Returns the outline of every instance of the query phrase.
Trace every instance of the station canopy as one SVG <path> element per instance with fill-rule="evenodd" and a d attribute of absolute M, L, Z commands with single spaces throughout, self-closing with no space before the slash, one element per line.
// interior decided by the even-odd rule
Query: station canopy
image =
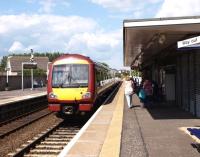
<path fill-rule="evenodd" d="M 191 16 L 189 17 L 184 17 L 162 18 L 147 19 L 133 20 L 124 20 L 123 27 L 123 52 L 124 66 L 137 67 L 145 63 L 150 63 L 156 56 L 161 55 L 165 56 L 165 53 L 169 52 L 171 48 L 176 51 L 178 50 L 177 46 L 177 42 L 191 37 L 200 36 L 200 16 Z"/>

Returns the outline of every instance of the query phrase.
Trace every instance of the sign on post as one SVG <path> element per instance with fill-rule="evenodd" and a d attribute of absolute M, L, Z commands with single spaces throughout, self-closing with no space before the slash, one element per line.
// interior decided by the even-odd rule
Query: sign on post
<path fill-rule="evenodd" d="M 200 36 L 198 36 L 196 37 L 190 38 L 185 40 L 179 41 L 177 43 L 177 47 L 180 48 L 185 48 L 196 47 L 200 47 Z"/>
<path fill-rule="evenodd" d="M 36 69 L 37 67 L 37 63 L 35 62 L 22 62 L 22 91 L 24 89 L 23 78 L 23 69 L 31 69 L 31 76 L 32 88 L 30 89 L 33 89 L 33 69 Z"/>
<path fill-rule="evenodd" d="M 26 69 L 36 69 L 37 67 L 37 63 L 35 62 L 23 62 L 23 68 Z"/>

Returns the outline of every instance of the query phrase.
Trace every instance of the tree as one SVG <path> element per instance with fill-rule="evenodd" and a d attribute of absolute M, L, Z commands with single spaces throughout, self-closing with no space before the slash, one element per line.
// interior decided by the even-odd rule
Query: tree
<path fill-rule="evenodd" d="M 108 67 L 110 66 L 106 63 L 102 62 L 101 64 L 102 64 L 107 67 Z"/>
<path fill-rule="evenodd" d="M 6 67 L 7 61 L 8 56 L 7 58 L 7 56 L 3 56 L 2 61 L 1 59 L 0 67 L 1 71 L 4 71 Z"/>
<path fill-rule="evenodd" d="M 131 75 L 134 76 L 141 76 L 141 73 L 137 70 L 131 70 Z"/>
<path fill-rule="evenodd" d="M 39 69 L 33 69 L 33 75 L 36 76 L 46 76 L 46 72 L 44 70 L 37 68 Z M 31 69 L 24 69 L 23 71 L 23 75 L 26 76 L 31 76 Z M 21 71 L 17 73 L 20 75 L 22 75 Z"/>

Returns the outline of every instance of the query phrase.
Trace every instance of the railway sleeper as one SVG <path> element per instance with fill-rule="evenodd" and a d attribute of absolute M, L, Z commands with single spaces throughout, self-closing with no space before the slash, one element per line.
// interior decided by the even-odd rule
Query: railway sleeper
<path fill-rule="evenodd" d="M 55 138 L 46 138 L 45 141 L 54 141 L 52 142 L 56 141 L 61 142 L 59 141 L 64 141 L 69 142 L 71 140 L 68 138 L 61 138 L 63 139 Z"/>
<path fill-rule="evenodd" d="M 80 125 L 79 127 L 74 126 L 76 127 L 59 127 L 58 131 L 59 130 L 79 130 L 80 129 Z"/>
<path fill-rule="evenodd" d="M 60 150 L 52 149 L 53 150 L 47 149 L 32 149 L 34 150 L 30 150 L 30 154 L 59 154 L 60 152 Z"/>
<path fill-rule="evenodd" d="M 68 138 L 66 137 L 71 138 L 75 136 L 76 135 L 49 135 L 50 138 Z"/>
<path fill-rule="evenodd" d="M 51 135 L 76 135 L 76 133 L 72 132 L 74 133 L 70 132 L 55 132 Z"/>
<path fill-rule="evenodd" d="M 35 148 L 39 149 L 37 148 L 42 149 L 56 149 L 61 150 L 65 147 L 64 146 L 50 145 L 39 145 L 35 147 Z"/>
<path fill-rule="evenodd" d="M 61 132 L 77 132 L 81 129 L 67 129 L 63 130 L 59 129 L 56 131 Z"/>
<path fill-rule="evenodd" d="M 64 141 L 66 142 L 62 141 L 56 142 L 47 141 L 43 141 L 42 143 L 41 141 L 41 144 L 54 145 L 65 145 L 69 142 Z"/>
<path fill-rule="evenodd" d="M 57 132 L 70 132 L 68 133 L 73 132 L 77 132 L 81 129 L 78 130 L 74 130 L 70 129 L 71 130 L 67 129 L 65 130 L 57 130 Z"/>

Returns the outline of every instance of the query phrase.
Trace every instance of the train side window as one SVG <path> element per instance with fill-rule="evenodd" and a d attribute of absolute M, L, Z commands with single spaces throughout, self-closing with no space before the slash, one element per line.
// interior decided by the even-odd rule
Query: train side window
<path fill-rule="evenodd" d="M 96 70 L 96 85 L 99 86 L 100 86 L 101 76 L 101 75 L 100 71 Z"/>

